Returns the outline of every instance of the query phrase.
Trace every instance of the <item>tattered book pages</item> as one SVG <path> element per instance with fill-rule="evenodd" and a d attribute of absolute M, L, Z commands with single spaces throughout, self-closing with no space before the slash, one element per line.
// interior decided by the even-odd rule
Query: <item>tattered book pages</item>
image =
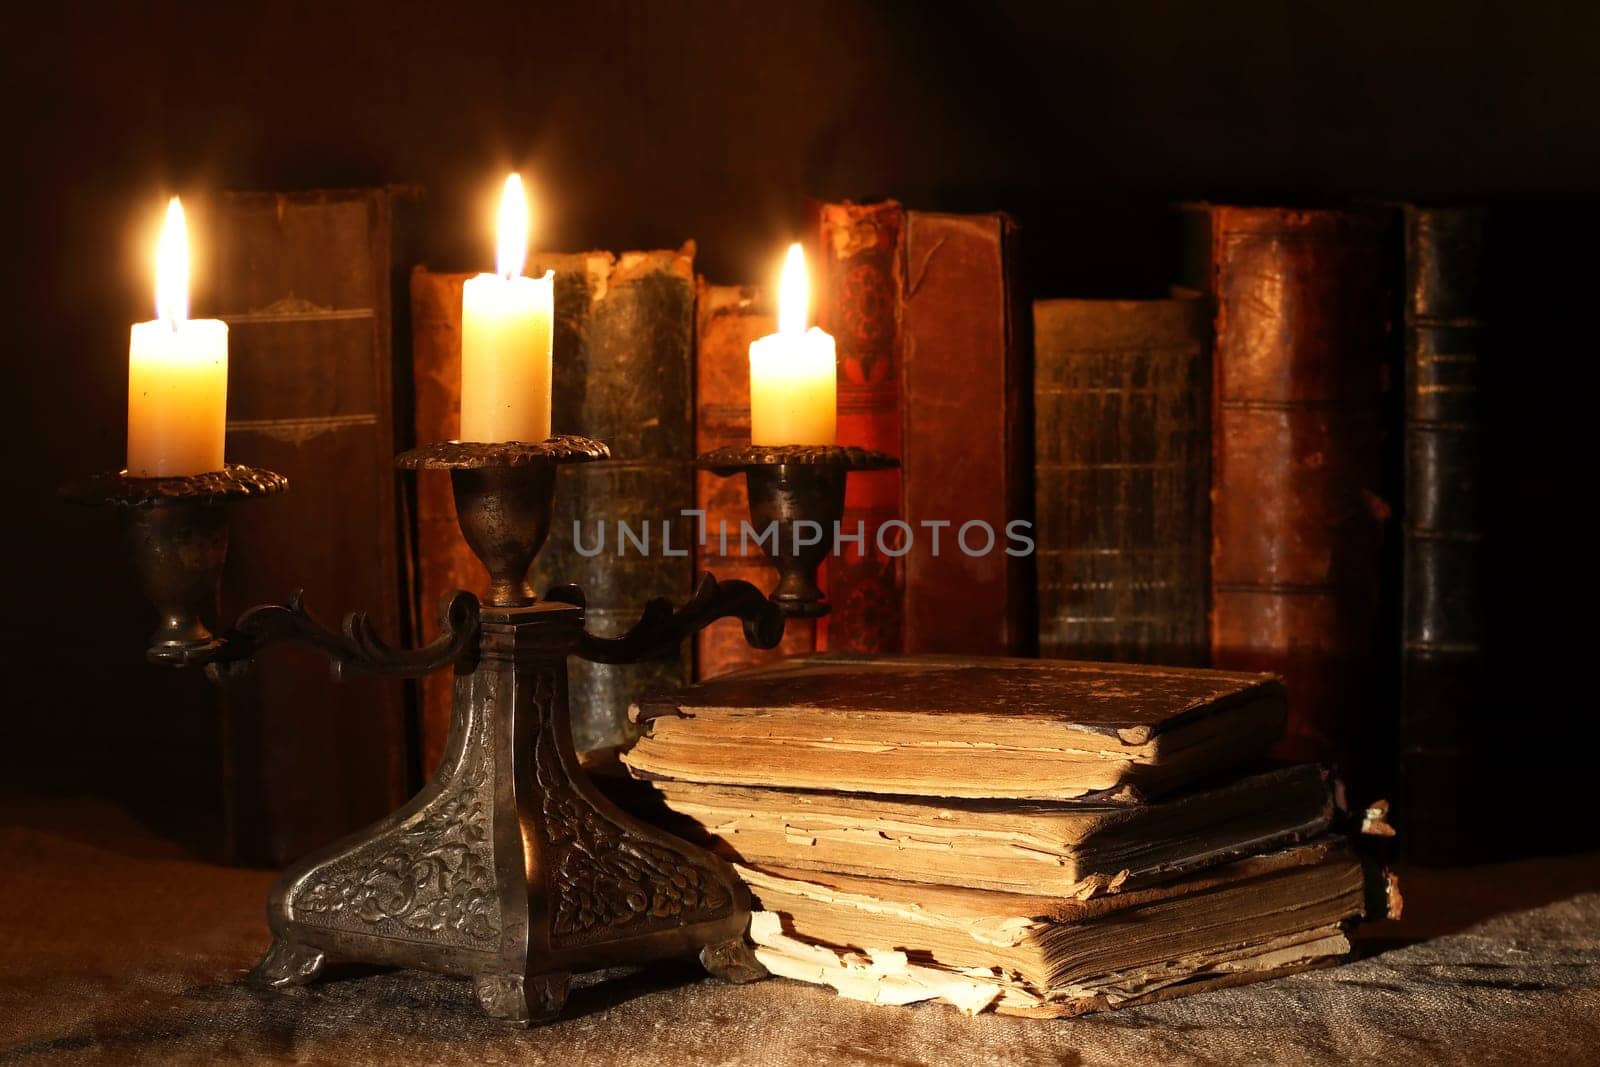
<path fill-rule="evenodd" d="M 833 986 L 845 995 L 876 1002 L 948 1001 L 970 1012 L 992 1008 L 1026 1014 L 1065 1015 L 1120 1006 L 1159 994 L 1176 995 L 1204 983 L 1243 981 L 1334 961 L 1350 949 L 1342 927 L 1366 914 L 1365 869 L 1346 844 L 1331 839 L 1261 856 L 1161 886 L 1083 901 L 814 873 L 738 869 L 766 917 L 752 924 L 752 936 L 773 972 Z"/>

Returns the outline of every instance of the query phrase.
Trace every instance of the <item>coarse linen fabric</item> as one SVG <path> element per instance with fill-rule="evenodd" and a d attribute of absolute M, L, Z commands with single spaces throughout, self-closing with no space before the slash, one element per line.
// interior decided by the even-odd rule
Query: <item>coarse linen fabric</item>
<path fill-rule="evenodd" d="M 38 805 L 0 807 L 0 1064 L 108 1063 L 162 1065 L 194 1063 L 771 1065 L 1074 1064 L 1600 1062 L 1600 857 L 1572 857 L 1437 874 L 1420 871 L 1406 883 L 1410 920 L 1372 927 L 1361 960 L 1333 969 L 1121 1011 L 1055 1022 L 962 1014 L 947 1006 L 878 1007 L 838 998 L 830 990 L 778 979 L 736 988 L 713 981 L 688 962 L 587 979 L 575 989 L 563 1019 L 542 1029 L 511 1030 L 482 1016 L 465 980 L 411 973 L 338 970 L 313 987 L 283 993 L 256 989 L 240 981 L 268 944 L 263 905 L 273 874 L 197 862 L 106 804 Z"/>

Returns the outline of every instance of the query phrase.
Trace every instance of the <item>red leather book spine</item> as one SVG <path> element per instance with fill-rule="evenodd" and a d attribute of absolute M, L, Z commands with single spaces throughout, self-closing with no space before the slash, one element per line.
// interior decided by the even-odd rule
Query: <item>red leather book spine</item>
<path fill-rule="evenodd" d="M 903 421 L 902 480 L 903 517 L 913 530 L 913 545 L 905 557 L 905 652 L 1025 656 L 1034 646 L 1032 556 L 1009 553 L 1008 524 L 1032 515 L 1031 391 L 1027 371 L 1029 317 L 1017 287 L 1017 226 L 1002 214 L 960 215 L 914 212 L 906 213 L 900 318 Z"/>
<path fill-rule="evenodd" d="M 888 201 L 872 204 L 822 204 L 819 209 L 820 283 L 819 324 L 836 339 L 838 360 L 838 442 L 899 455 L 901 442 L 899 348 L 900 247 L 905 215 L 898 203 Z M 842 533 L 861 540 L 843 543 L 826 564 L 826 581 L 833 612 L 818 625 L 818 649 L 860 653 L 896 653 L 903 648 L 903 613 L 900 556 L 903 540 L 882 526 L 900 519 L 901 477 L 899 471 L 855 472 L 848 478 Z"/>
<path fill-rule="evenodd" d="M 1378 689 L 1379 592 L 1383 527 L 1390 510 L 1379 494 L 1383 472 L 1380 451 L 1389 321 L 1385 250 L 1386 216 L 1377 213 L 1214 207 L 1210 211 L 1210 260 L 1216 297 L 1211 643 L 1215 666 L 1276 672 L 1287 681 L 1291 713 L 1282 755 L 1333 761 L 1345 768 L 1358 800 L 1373 785 L 1388 714 Z"/>

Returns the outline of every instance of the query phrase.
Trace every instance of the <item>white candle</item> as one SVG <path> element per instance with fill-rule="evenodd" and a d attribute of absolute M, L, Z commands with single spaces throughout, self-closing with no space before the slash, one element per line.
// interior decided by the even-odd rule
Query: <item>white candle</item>
<path fill-rule="evenodd" d="M 188 320 L 188 254 L 185 221 L 180 202 L 175 196 L 170 200 L 157 251 L 157 319 L 132 325 L 130 341 L 127 444 L 127 473 L 134 477 L 170 477 L 192 475 L 220 469 L 224 466 L 228 356 L 227 324 L 219 320 Z"/>
<path fill-rule="evenodd" d="M 817 327 L 806 328 L 809 291 L 802 248 L 797 242 L 789 249 L 779 286 L 778 332 L 753 341 L 749 349 L 751 384 L 751 443 L 757 445 L 836 444 L 837 359 L 834 338 Z"/>
<path fill-rule="evenodd" d="M 513 173 L 507 180 L 499 211 L 497 274 L 480 274 L 464 283 L 463 302 L 460 440 L 479 442 L 515 441 L 540 442 L 551 436 L 553 271 L 539 278 L 522 277 L 528 234 L 528 211 L 519 176 Z"/>

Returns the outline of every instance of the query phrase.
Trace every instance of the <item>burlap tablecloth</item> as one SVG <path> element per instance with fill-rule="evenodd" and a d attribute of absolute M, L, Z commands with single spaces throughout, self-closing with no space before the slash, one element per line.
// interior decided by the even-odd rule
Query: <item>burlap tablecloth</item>
<path fill-rule="evenodd" d="M 1056 1022 L 964 1016 L 947 1007 L 882 1008 L 845 1001 L 822 989 L 776 980 L 738 988 L 707 980 L 690 964 L 660 967 L 582 985 L 557 1024 L 530 1031 L 507 1030 L 481 1016 L 465 981 L 407 973 L 357 974 L 288 993 L 259 992 L 239 982 L 267 943 L 262 902 L 273 876 L 197 863 L 106 806 L 40 807 L 0 810 L 0 1063 L 55 1063 L 630 1064 L 874 1065 L 975 1064 L 1474 1062 L 1600 1063 L 1600 857 L 1534 862 L 1414 878 L 1407 894 L 1411 919 L 1365 942 L 1368 957 L 1336 969 L 1114 1013 Z M 1405 944 L 1430 926 L 1443 934 Z"/>

